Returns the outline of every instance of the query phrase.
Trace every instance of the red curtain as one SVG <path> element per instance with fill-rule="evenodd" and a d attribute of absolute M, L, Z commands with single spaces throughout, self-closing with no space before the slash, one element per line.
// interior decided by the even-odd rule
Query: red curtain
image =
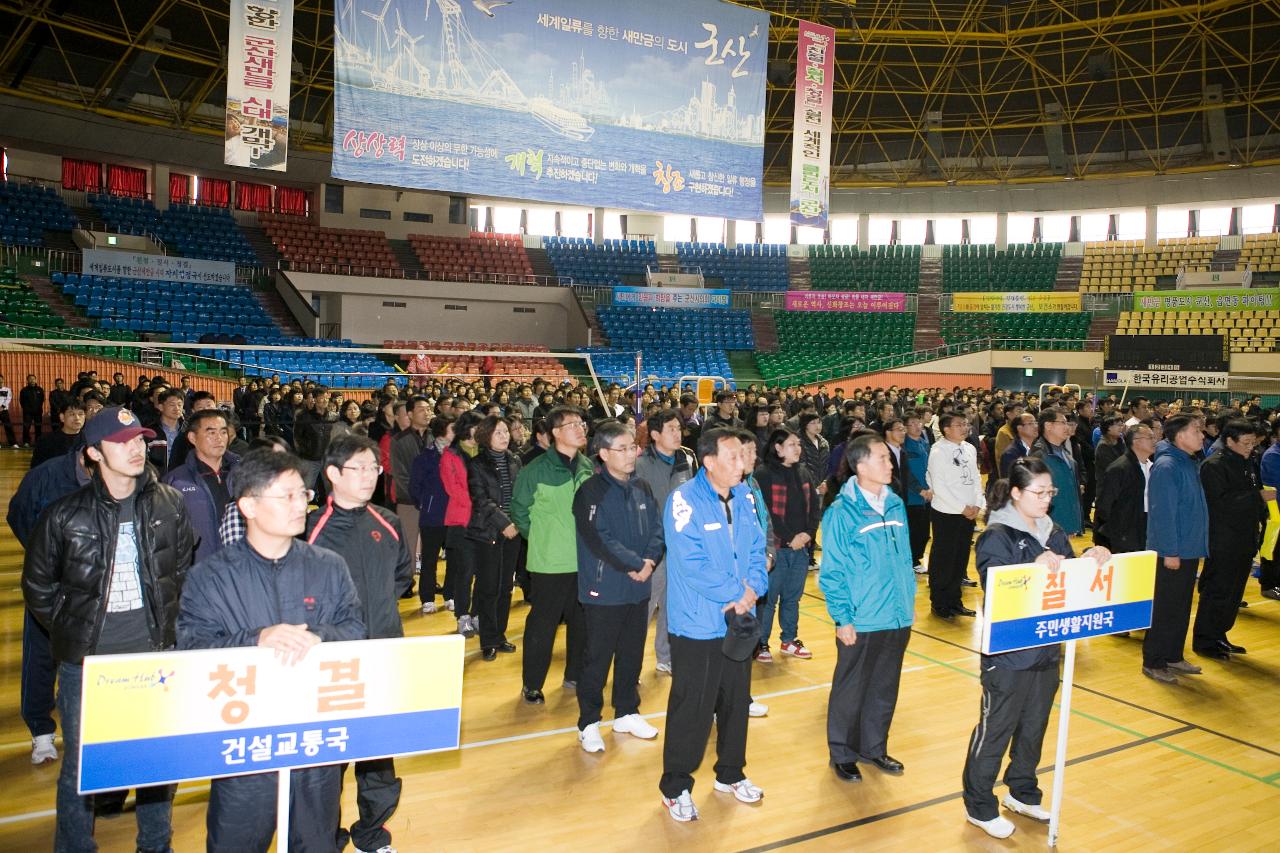
<path fill-rule="evenodd" d="M 228 207 L 230 202 L 230 181 L 224 179 L 204 178 L 199 181 L 198 188 L 198 202 L 204 205 L 218 207 Z"/>
<path fill-rule="evenodd" d="M 107 167 L 107 183 L 108 191 L 111 195 L 139 198 L 144 198 L 147 194 L 147 172 L 143 169 L 110 164 Z"/>
<path fill-rule="evenodd" d="M 270 211 L 272 206 L 272 187 L 268 185 L 236 181 L 236 198 L 235 205 L 237 209 L 249 211 Z"/>
<path fill-rule="evenodd" d="M 169 199 L 170 203 L 190 204 L 192 202 L 191 193 L 191 176 L 180 173 L 171 173 L 169 180 Z"/>
<path fill-rule="evenodd" d="M 309 215 L 310 192 L 302 189 L 283 187 L 276 187 L 276 208 L 277 212 L 290 215 L 305 216 Z"/>
<path fill-rule="evenodd" d="M 63 188 L 69 190 L 81 190 L 93 192 L 99 191 L 102 187 L 102 167 L 100 163 L 67 158 L 63 158 Z"/>

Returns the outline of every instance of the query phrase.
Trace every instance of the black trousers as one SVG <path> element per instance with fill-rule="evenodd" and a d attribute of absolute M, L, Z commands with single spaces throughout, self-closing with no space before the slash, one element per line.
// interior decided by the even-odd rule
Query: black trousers
<path fill-rule="evenodd" d="M 1272 589 L 1280 586 L 1280 560 L 1262 558 L 1260 561 L 1260 568 L 1259 583 L 1262 590 Z"/>
<path fill-rule="evenodd" d="M 53 656 L 50 636 L 46 629 L 36 620 L 29 610 L 24 609 L 20 687 L 20 709 L 21 715 L 32 736 L 53 735 L 57 729 L 52 714 L 56 706 L 55 688 L 58 665 Z"/>
<path fill-rule="evenodd" d="M 1198 582 L 1199 600 L 1193 630 L 1193 648 L 1204 648 L 1227 639 L 1227 634 L 1234 625 L 1251 570 L 1253 554 L 1240 552 L 1218 552 L 1206 559 Z"/>
<path fill-rule="evenodd" d="M 960 581 L 965 577 L 971 549 L 975 521 L 961 515 L 943 513 L 930 508 L 933 543 L 928 563 L 931 606 L 938 610 L 948 610 L 962 605 Z"/>
<path fill-rule="evenodd" d="M 1058 687 L 1059 675 L 1056 667 L 1043 670 L 1010 670 L 983 663 L 981 676 L 982 692 L 980 718 L 972 734 L 963 772 L 963 799 L 969 816 L 984 821 L 998 817 L 998 804 L 993 790 L 1004 754 L 1008 750 L 1010 759 L 1003 780 L 1013 797 L 1027 805 L 1040 805 L 1044 796 L 1038 785 L 1037 772 L 1050 713 Z"/>
<path fill-rule="evenodd" d="M 446 527 L 445 539 L 447 568 L 446 583 L 448 595 L 455 603 L 455 614 L 459 616 L 464 615 L 473 615 L 472 590 L 475 573 L 476 547 L 478 543 L 467 538 L 465 528 L 461 526 Z"/>
<path fill-rule="evenodd" d="M 733 784 L 745 778 L 747 728 L 751 691 L 751 658 L 735 662 L 723 654 L 723 639 L 701 640 L 691 639 L 672 634 L 670 638 L 673 670 L 664 736 L 663 771 L 659 785 L 664 797 L 675 798 L 694 787 L 693 773 L 701 765 L 713 720 L 717 729 L 715 779 L 725 784 Z"/>
<path fill-rule="evenodd" d="M 511 603 L 515 562 L 520 548 L 520 536 L 513 539 L 500 538 L 494 543 L 472 542 L 475 556 L 475 592 L 474 609 L 479 621 L 479 640 L 482 648 L 495 648 L 505 642 Z"/>
<path fill-rule="evenodd" d="M 1182 558 L 1179 570 L 1165 568 L 1163 556 L 1158 556 L 1152 615 L 1152 624 L 1146 633 L 1143 644 L 1143 666 L 1155 669 L 1165 668 L 1166 664 L 1184 660 L 1184 650 L 1199 560 Z"/>
<path fill-rule="evenodd" d="M 34 413 L 28 414 L 24 408 L 22 419 L 22 443 L 25 444 L 33 443 L 39 439 L 41 435 L 42 425 L 41 418 L 39 413 Z M 29 440 L 29 431 L 34 427 L 34 437 Z"/>
<path fill-rule="evenodd" d="M 837 763 L 868 761 L 885 756 L 887 752 L 887 739 L 896 706 L 903 660 L 910 635 L 910 627 L 896 629 L 859 633 L 854 645 L 848 646 L 836 639 L 837 657 L 828 706 L 827 725 L 830 758 Z"/>
<path fill-rule="evenodd" d="M 4 409 L 0 411 L 0 424 L 2 424 L 6 437 L 6 443 L 10 445 L 16 445 L 17 443 L 9 409 Z"/>
<path fill-rule="evenodd" d="M 530 574 L 527 567 L 528 546 L 524 537 L 517 537 L 520 545 L 516 562 L 515 573 L 515 584 L 521 589 L 523 598 L 528 601 L 530 593 Z"/>
<path fill-rule="evenodd" d="M 531 589 L 530 610 L 525 623 L 522 675 L 524 688 L 542 690 L 549 669 L 556 633 L 561 620 L 566 623 L 566 660 L 564 674 L 564 680 L 575 682 L 580 680 L 585 639 L 584 613 L 578 598 L 577 573 L 545 573 L 533 571 L 531 575 Z"/>
<path fill-rule="evenodd" d="M 586 629 L 586 644 L 581 678 L 578 683 L 577 693 L 580 715 L 578 721 L 579 730 L 600 721 L 603 707 L 603 690 L 612 663 L 614 672 L 611 700 L 616 718 L 638 713 L 640 700 L 637 684 L 641 671 L 647 633 L 649 599 L 641 602 L 621 605 L 582 604 Z"/>
<path fill-rule="evenodd" d="M 391 757 L 354 763 L 354 771 L 357 787 L 358 820 L 348 830 L 340 826 L 337 833 L 337 850 L 342 851 L 350 840 L 359 851 L 374 851 L 391 844 L 392 837 L 385 827 L 397 809 L 402 789 L 402 782 L 395 774 L 394 761 Z M 344 775 L 346 765 L 341 768 Z"/>
<path fill-rule="evenodd" d="M 923 560 L 925 549 L 930 537 L 930 509 L 928 505 L 906 506 L 909 535 L 913 561 L 913 565 L 920 565 Z"/>
<path fill-rule="evenodd" d="M 207 853 L 266 853 L 275 834 L 276 820 L 277 773 L 263 773 L 212 780 L 207 811 Z M 340 797 L 344 765 L 338 764 L 291 771 L 289 848 L 298 851 L 335 851 L 340 813 Z"/>
<path fill-rule="evenodd" d="M 419 578 L 419 599 L 423 603 L 433 602 L 436 595 L 442 589 L 437 583 L 440 553 L 445 543 L 446 527 L 421 526 L 419 540 L 421 547 L 421 568 Z M 447 570 L 443 590 L 445 599 L 450 598 L 448 584 Z"/>

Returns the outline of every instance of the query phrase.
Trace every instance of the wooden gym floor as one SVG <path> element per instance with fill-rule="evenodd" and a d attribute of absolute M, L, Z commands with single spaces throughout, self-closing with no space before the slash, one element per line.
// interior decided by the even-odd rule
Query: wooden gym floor
<path fill-rule="evenodd" d="M 1007 841 L 992 840 L 964 821 L 960 778 L 967 742 L 978 713 L 977 620 L 958 618 L 954 624 L 931 617 L 923 579 L 889 750 L 906 765 L 906 775 L 893 779 L 867 767 L 862 784 L 839 782 L 827 766 L 825 710 L 834 657 L 833 632 L 812 573 L 801 609 L 801 636 L 815 653 L 811 661 L 788 659 L 754 667 L 753 693 L 770 707 L 769 716 L 750 721 L 747 772 L 768 793 L 762 804 L 748 807 L 713 791 L 714 738 L 693 792 L 702 820 L 681 826 L 668 819 L 658 800 L 661 744 L 605 732 L 606 753 L 585 755 L 576 743 L 576 697 L 560 688 L 563 641 L 547 682 L 547 705 L 529 708 L 520 701 L 520 653 L 485 663 L 471 639 L 467 659 L 461 751 L 397 760 L 404 783 L 403 801 L 389 826 L 398 850 L 697 850 L 701 851 L 871 849 L 881 850 L 1040 849 L 1047 843 L 1047 826 L 1014 816 L 1018 831 Z M 1081 643 L 1059 847 L 1064 850 L 1274 850 L 1280 831 L 1280 765 L 1280 603 L 1262 599 L 1253 581 L 1232 638 L 1251 652 L 1226 664 L 1187 656 L 1206 670 L 1173 688 L 1142 677 L 1138 638 L 1101 638 Z M 52 845 L 57 764 L 31 767 L 29 737 L 18 713 L 22 608 L 19 585 L 22 551 L 6 527 L 0 527 L 0 821 L 0 850 L 43 850 Z M 203 850 L 207 781 L 181 784 L 174 809 L 176 851 Z M 669 678 L 654 672 L 651 642 L 642 681 L 642 712 L 662 729 Z M 132 851 L 135 821 L 127 815 L 97 822 L 97 840 L 105 851 Z M 407 634 L 445 634 L 455 625 L 449 614 L 417 615 L 416 600 L 402 602 Z M 29 461 L 25 451 L 0 451 L 0 509 L 6 505 Z M 1041 780 L 1048 806 L 1057 715 L 1046 738 Z M 518 645 L 527 608 L 516 600 L 509 635 Z M 343 805 L 348 823 L 355 814 L 354 787 L 349 775 Z M 967 589 L 966 604 L 980 610 L 978 590 Z"/>

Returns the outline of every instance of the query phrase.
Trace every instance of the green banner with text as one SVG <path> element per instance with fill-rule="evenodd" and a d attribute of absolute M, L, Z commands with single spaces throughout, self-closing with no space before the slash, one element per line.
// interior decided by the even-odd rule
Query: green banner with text
<path fill-rule="evenodd" d="M 1280 310 L 1280 288 L 1254 289 L 1224 289 L 1157 292 L 1150 291 L 1134 293 L 1134 311 L 1152 312 L 1209 311 L 1226 311 L 1235 312 L 1265 310 Z"/>

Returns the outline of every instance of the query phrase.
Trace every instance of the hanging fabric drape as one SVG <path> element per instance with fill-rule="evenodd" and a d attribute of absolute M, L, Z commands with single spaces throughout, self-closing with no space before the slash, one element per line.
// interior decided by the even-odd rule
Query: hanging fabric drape
<path fill-rule="evenodd" d="M 147 172 L 143 169 L 112 164 L 108 164 L 107 169 L 107 190 L 112 195 L 135 198 L 145 198 L 147 194 Z"/>
<path fill-rule="evenodd" d="M 192 203 L 191 192 L 191 175 L 179 173 L 170 173 L 169 182 L 169 203 L 188 204 Z"/>
<path fill-rule="evenodd" d="M 310 191 L 282 186 L 275 189 L 275 207 L 277 212 L 290 215 L 305 216 L 309 215 Z"/>
<path fill-rule="evenodd" d="M 222 179 L 204 178 L 199 181 L 198 194 L 198 202 L 204 205 L 218 207 L 228 207 L 230 200 L 230 181 Z"/>
<path fill-rule="evenodd" d="M 235 206 L 237 210 L 256 211 L 270 211 L 272 207 L 272 188 L 268 185 L 237 181 Z"/>
<path fill-rule="evenodd" d="M 96 192 L 102 190 L 102 167 L 100 163 L 69 158 L 62 158 L 63 176 L 62 183 L 64 189 Z"/>

